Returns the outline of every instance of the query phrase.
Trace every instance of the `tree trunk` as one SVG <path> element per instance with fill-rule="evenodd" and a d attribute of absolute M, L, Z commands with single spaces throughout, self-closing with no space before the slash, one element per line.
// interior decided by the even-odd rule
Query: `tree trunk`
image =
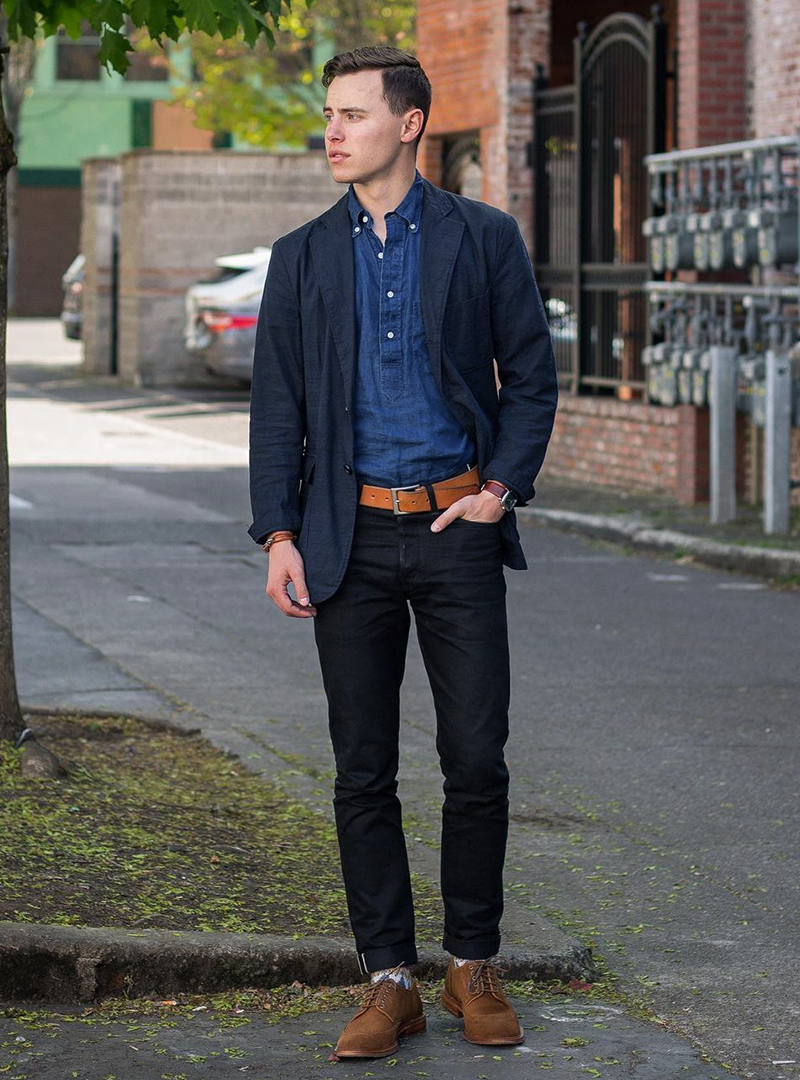
<path fill-rule="evenodd" d="M 12 134 L 7 128 L 2 98 L 0 94 L 0 739 L 17 741 L 24 728 L 17 690 L 14 665 L 11 610 L 10 565 L 10 528 L 8 447 L 6 417 L 6 344 L 8 252 L 6 182 L 7 174 L 17 163 Z M 0 40 L 0 81 L 2 77 L 9 48 L 4 40 Z"/>

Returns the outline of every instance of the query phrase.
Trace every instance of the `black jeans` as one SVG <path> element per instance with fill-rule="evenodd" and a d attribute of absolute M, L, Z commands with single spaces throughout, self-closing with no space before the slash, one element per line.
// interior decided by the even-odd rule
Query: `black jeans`
<path fill-rule="evenodd" d="M 444 778 L 441 849 L 441 885 L 445 914 L 443 948 L 462 958 L 482 959 L 498 952 L 503 898 L 502 876 L 508 829 L 508 774 L 503 751 L 507 739 L 510 683 L 505 583 L 499 525 L 456 519 L 439 534 L 429 530 L 437 511 L 394 516 L 392 511 L 359 505 L 351 557 L 341 586 L 320 605 L 313 624 L 329 711 L 329 726 L 336 766 L 333 804 L 350 921 L 363 973 L 417 959 L 412 891 L 397 787 L 400 686 L 403 678 L 410 621 L 409 602 L 414 613 L 420 647 L 434 698 L 437 726 L 436 745 Z"/>

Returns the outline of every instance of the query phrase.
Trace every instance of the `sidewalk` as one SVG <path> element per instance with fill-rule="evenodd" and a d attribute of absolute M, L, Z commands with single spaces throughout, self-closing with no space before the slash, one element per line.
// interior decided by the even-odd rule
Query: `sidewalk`
<path fill-rule="evenodd" d="M 8 1076 L 30 1080 L 59 1080 L 71 1076 L 150 1080 L 179 1080 L 233 1077 L 255 1080 L 311 1080 L 393 1076 L 400 1080 L 523 1080 L 546 1069 L 551 1080 L 616 1076 L 634 1073 L 638 1080 L 722 1080 L 736 1075 L 703 1060 L 687 1042 L 658 1026 L 627 1017 L 621 1009 L 571 994 L 546 1001 L 534 994 L 512 997 L 527 1036 L 524 1044 L 514 1047 L 475 1046 L 461 1039 L 461 1022 L 453 1019 L 438 1002 L 438 985 L 429 982 L 420 986 L 427 1018 L 427 1031 L 402 1040 L 396 1057 L 330 1062 L 331 1051 L 358 998 L 345 991 L 323 990 L 313 993 L 298 985 L 275 993 L 242 992 L 226 1001 L 221 995 L 136 1003 L 108 1002 L 89 1008 L 62 1006 L 54 1009 L 0 1008 L 0 1068 L 8 1068 Z"/>
<path fill-rule="evenodd" d="M 158 720 L 184 732 L 196 731 L 266 782 L 305 804 L 332 828 L 332 754 L 323 725 L 324 705 L 319 675 L 308 655 L 308 626 L 291 625 L 263 596 L 264 554 L 246 537 L 247 508 L 242 480 L 247 459 L 247 395 L 242 392 L 172 392 L 120 387 L 114 379 L 82 379 L 58 352 L 52 365 L 30 361 L 33 337 L 60 350 L 59 334 L 23 325 L 10 343 L 9 418 L 12 495 L 12 583 L 16 665 L 23 708 L 42 713 L 75 710 Z M 239 988 L 246 971 L 235 972 L 231 933 L 172 928 L 181 941 L 154 966 L 164 932 L 145 922 L 134 928 L 121 920 L 93 927 L 81 918 L 78 925 L 51 924 L 43 935 L 31 934 L 31 923 L 0 922 L 0 997 L 17 997 L 39 988 L 45 1000 L 49 965 L 58 968 L 57 1001 L 85 1001 L 113 986 L 112 972 L 141 988 L 156 971 L 166 987 L 191 993 L 215 974 L 218 989 Z M 518 978 L 570 978 L 593 973 L 590 951 L 575 938 L 508 897 L 505 913 L 503 958 Z M 361 981 L 349 928 L 342 923 L 338 931 L 306 937 L 307 949 L 294 936 L 242 934 L 242 947 L 257 957 L 257 970 L 312 983 Z M 420 901 L 429 902 L 438 882 L 437 818 L 406 800 L 411 870 L 420 884 Z M 447 958 L 437 941 L 440 921 L 420 939 L 423 970 L 440 972 Z M 338 874 L 338 851 L 332 842 L 330 856 Z"/>
<path fill-rule="evenodd" d="M 767 579 L 774 584 L 791 586 L 800 585 L 800 508 L 793 507 L 790 534 L 783 536 L 765 536 L 760 508 L 739 503 L 736 520 L 722 525 L 710 523 L 708 503 L 685 507 L 666 497 L 644 493 L 631 493 L 594 486 L 578 485 L 544 476 L 537 484 L 537 495 L 529 505 L 518 510 L 519 516 L 559 529 L 592 538 L 619 543 L 637 550 L 662 553 L 668 557 L 693 560 L 703 564 Z"/>
<path fill-rule="evenodd" d="M 535 526 L 533 512 L 547 506 L 544 486 L 520 516 L 532 574 L 507 574 L 515 679 L 509 747 L 514 782 L 503 949 L 581 963 L 590 955 L 623 993 L 613 1000 L 598 981 L 579 1001 L 608 1011 L 554 1018 L 548 1010 L 566 1005 L 564 995 L 527 999 L 542 984 L 513 983 L 514 1000 L 525 1001 L 526 1047 L 487 1053 L 462 1041 L 457 1026 L 431 999 L 428 1034 L 403 1045 L 396 1075 L 447 1080 L 524 1075 L 544 1066 L 560 1077 L 618 1073 L 622 1064 L 638 1076 L 719 1078 L 736 1073 L 765 1080 L 796 1076 L 797 901 L 791 842 L 797 831 L 797 669 L 794 644 L 800 625 L 795 595 L 687 563 L 669 574 L 661 560 Z M 156 394 L 70 378 L 68 371 L 12 365 L 12 576 L 17 667 L 24 705 L 156 715 L 187 730 L 196 729 L 253 773 L 331 818 L 331 753 L 311 627 L 283 618 L 264 596 L 264 553 L 247 541 L 246 394 Z M 353 998 L 301 985 L 270 989 L 263 973 L 249 985 L 233 951 L 225 962 L 242 976 L 229 990 L 178 981 L 174 1007 L 140 999 L 45 1010 L 0 1005 L 0 1051 L 14 1054 L 14 1075 L 54 1080 L 81 1054 L 80 1073 L 192 1076 L 230 1071 L 272 1080 L 277 1076 L 379 1075 L 392 1061 L 330 1067 L 326 1044 L 345 1020 Z M 442 778 L 436 762 L 432 703 L 413 629 L 404 692 L 400 790 L 413 870 L 436 883 Z M 148 964 L 167 941 L 172 973 L 195 980 L 211 943 L 220 959 L 229 945 L 203 930 L 136 928 L 126 942 Z M 89 994 L 108 974 L 103 927 L 60 926 L 58 963 L 73 964 Z M 246 961 L 265 974 L 270 960 L 266 935 L 253 935 L 265 949 Z M 357 980 L 349 941 L 344 979 Z M 277 965 L 268 975 L 286 983 L 287 968 Z"/>

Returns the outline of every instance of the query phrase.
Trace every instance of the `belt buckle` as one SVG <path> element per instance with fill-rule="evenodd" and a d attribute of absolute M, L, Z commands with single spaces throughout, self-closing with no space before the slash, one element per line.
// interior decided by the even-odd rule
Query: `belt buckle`
<path fill-rule="evenodd" d="M 416 512 L 412 510 L 404 511 L 400 509 L 397 496 L 397 492 L 408 491 L 414 491 L 419 489 L 422 485 L 416 484 L 414 485 L 392 487 L 389 489 L 392 503 L 392 510 L 395 515 L 401 515 Z"/>

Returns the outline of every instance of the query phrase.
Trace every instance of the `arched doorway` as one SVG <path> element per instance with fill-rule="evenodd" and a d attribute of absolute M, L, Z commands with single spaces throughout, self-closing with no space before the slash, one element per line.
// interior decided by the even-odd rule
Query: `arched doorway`
<path fill-rule="evenodd" d="M 647 299 L 641 287 L 650 275 L 641 224 L 651 211 L 644 155 L 663 150 L 666 125 L 666 28 L 657 6 L 649 22 L 635 14 L 617 12 L 606 17 L 590 32 L 583 22 L 574 41 L 574 84 L 550 89 L 540 78 L 534 97 L 534 138 L 535 192 L 534 247 L 538 280 L 548 312 L 562 385 L 573 392 L 612 393 L 628 398 L 645 390 L 640 355 L 649 338 Z"/>

